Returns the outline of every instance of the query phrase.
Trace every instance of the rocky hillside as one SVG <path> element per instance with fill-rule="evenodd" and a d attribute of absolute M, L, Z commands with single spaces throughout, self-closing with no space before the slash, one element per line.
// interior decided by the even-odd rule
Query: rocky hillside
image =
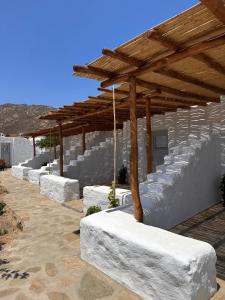
<path fill-rule="evenodd" d="M 22 133 L 44 128 L 54 125 L 55 123 L 44 120 L 39 120 L 39 116 L 46 114 L 49 110 L 53 110 L 54 108 L 42 105 L 40 105 L 10 104 L 6 104 L 0 105 L 0 132 L 9 135 L 18 135 Z"/>

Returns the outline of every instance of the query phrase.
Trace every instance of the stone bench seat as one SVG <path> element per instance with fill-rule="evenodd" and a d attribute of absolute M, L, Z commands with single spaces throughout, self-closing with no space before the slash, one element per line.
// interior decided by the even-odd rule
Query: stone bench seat
<path fill-rule="evenodd" d="M 17 177 L 17 178 L 27 180 L 28 178 L 28 172 L 33 169 L 29 167 L 25 167 L 20 165 L 15 165 L 17 166 L 12 166 L 11 171 L 12 176 Z"/>
<path fill-rule="evenodd" d="M 46 196 L 51 199 L 59 202 L 62 203 L 66 201 L 72 200 L 76 200 L 80 199 L 79 185 L 79 181 L 74 179 L 71 179 L 54 175 L 44 175 L 40 177 L 40 190 L 41 194 Z"/>
<path fill-rule="evenodd" d="M 48 173 L 50 172 L 43 170 L 45 169 L 40 168 L 42 169 L 36 169 L 28 171 L 28 178 L 29 182 L 33 183 L 34 184 L 38 185 L 40 184 L 40 180 L 41 176 L 46 175 L 50 174 Z"/>
<path fill-rule="evenodd" d="M 108 210 L 93 214 L 81 220 L 80 234 L 81 240 L 81 257 L 86 261 L 117 281 L 123 284 L 142 298 L 148 300 L 206 300 L 211 298 L 215 294 L 217 289 L 216 276 L 216 256 L 215 251 L 212 246 L 207 243 L 178 235 L 162 229 L 137 222 L 131 214 L 127 213 L 128 207 Z"/>
<path fill-rule="evenodd" d="M 83 190 L 83 199 L 84 197 L 83 204 L 83 210 L 85 214 L 87 210 L 90 206 L 96 205 L 95 206 L 100 206 L 102 210 L 109 208 L 109 204 L 108 196 L 110 191 L 110 187 L 108 186 L 99 186 L 95 185 L 97 186 L 85 186 Z M 116 188 L 116 198 L 118 198 L 121 206 L 122 205 L 131 203 L 131 201 L 130 190 L 126 189 L 118 188 Z"/>

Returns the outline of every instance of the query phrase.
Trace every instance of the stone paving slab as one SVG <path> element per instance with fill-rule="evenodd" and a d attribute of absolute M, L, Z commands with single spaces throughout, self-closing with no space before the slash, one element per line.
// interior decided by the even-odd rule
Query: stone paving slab
<path fill-rule="evenodd" d="M 24 230 L 11 242 L 5 246 L 1 252 L 0 279 L 0 299 L 9 300 L 31 300 L 35 299 L 44 300 L 93 300 L 97 299 L 108 300 L 136 300 L 140 298 L 102 273 L 92 267 L 80 259 L 80 239 L 76 232 L 79 228 L 80 219 L 83 216 L 79 209 L 72 209 L 50 200 L 39 194 L 39 187 L 32 184 L 26 181 L 22 181 L 11 176 L 10 171 L 0 172 L 0 182 L 8 189 L 9 194 L 4 195 L 4 201 L 23 219 L 24 225 Z"/>

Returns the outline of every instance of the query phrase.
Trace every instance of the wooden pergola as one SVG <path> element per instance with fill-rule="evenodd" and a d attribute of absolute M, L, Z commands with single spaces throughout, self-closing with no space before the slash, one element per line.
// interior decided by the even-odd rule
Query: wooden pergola
<path fill-rule="evenodd" d="M 131 187 L 135 216 L 138 221 L 143 221 L 143 213 L 139 195 L 138 174 L 137 116 L 139 100 L 139 94 L 148 95 L 146 99 L 146 122 L 148 142 L 147 150 L 148 164 L 148 171 L 151 171 L 151 135 L 150 116 L 154 105 L 160 105 L 160 111 L 164 112 L 173 105 L 190 106 L 196 104 L 204 105 L 208 102 L 219 102 L 220 95 L 225 94 L 225 6 L 224 0 L 202 0 L 200 4 L 146 32 L 113 50 L 107 49 L 102 50 L 103 56 L 95 61 L 85 66 L 74 65 L 74 75 L 91 78 L 101 81 L 101 91 L 105 92 L 104 97 L 109 92 L 104 89 L 112 85 L 121 84 L 120 89 L 129 95 L 130 124 L 131 128 L 131 166 L 130 171 Z"/>
<path fill-rule="evenodd" d="M 74 75 L 101 81 L 100 96 L 91 96 L 85 101 L 61 108 L 41 117 L 43 119 L 54 120 L 58 121 L 58 126 L 52 128 L 52 133 L 60 132 L 60 137 L 64 136 L 98 130 L 113 130 L 112 90 L 107 87 L 114 85 L 120 85 L 115 88 L 116 101 L 116 110 L 117 128 L 122 128 L 123 121 L 130 120 L 131 140 L 130 182 L 134 208 L 134 213 L 137 220 L 141 222 L 144 218 L 139 194 L 138 169 L 137 118 L 146 116 L 147 142 L 147 166 L 148 172 L 152 172 L 151 133 L 151 116 L 155 114 L 163 114 L 167 112 L 175 111 L 179 108 L 187 109 L 194 105 L 206 106 L 210 102 L 219 102 L 221 95 L 225 94 L 225 7 L 224 0 L 201 0 L 201 3 L 173 18 L 138 36 L 113 50 L 107 49 L 102 50 L 103 56 L 87 65 L 83 66 L 77 65 L 73 67 Z M 39 133 L 34 134 L 43 135 Z"/>

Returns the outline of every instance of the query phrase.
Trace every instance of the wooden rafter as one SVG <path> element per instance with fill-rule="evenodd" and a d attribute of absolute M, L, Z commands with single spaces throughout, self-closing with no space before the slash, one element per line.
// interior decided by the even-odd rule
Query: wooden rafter
<path fill-rule="evenodd" d="M 142 79 L 137 79 L 136 84 L 147 89 L 157 89 L 157 88 L 166 93 L 173 94 L 173 95 L 182 97 L 187 98 L 192 98 L 196 100 L 211 102 L 218 102 L 221 100 L 218 98 L 209 97 L 190 92 L 182 91 L 181 91 L 177 89 L 165 86 L 160 85 L 155 83 L 152 83 L 148 81 L 140 80 Z"/>
<path fill-rule="evenodd" d="M 200 53 L 200 54 L 193 56 L 193 58 L 203 63 L 208 67 L 223 75 L 224 77 L 225 75 L 225 67 L 223 66 L 214 59 L 203 53 Z"/>
<path fill-rule="evenodd" d="M 109 49 L 103 49 L 102 52 L 103 55 L 108 56 L 113 58 L 124 62 L 132 66 L 139 67 L 144 63 L 143 61 L 136 58 L 127 56 L 126 54 L 122 53 L 117 50 L 114 51 Z"/>
<path fill-rule="evenodd" d="M 200 0 L 212 13 L 222 24 L 225 24 L 225 1 L 223 0 Z"/>
<path fill-rule="evenodd" d="M 195 85 L 214 92 L 217 93 L 221 94 L 225 94 L 225 89 L 218 87 L 214 85 L 192 77 L 168 68 L 165 68 L 155 71 L 155 72 L 165 76 L 179 80 L 185 82 Z"/>

